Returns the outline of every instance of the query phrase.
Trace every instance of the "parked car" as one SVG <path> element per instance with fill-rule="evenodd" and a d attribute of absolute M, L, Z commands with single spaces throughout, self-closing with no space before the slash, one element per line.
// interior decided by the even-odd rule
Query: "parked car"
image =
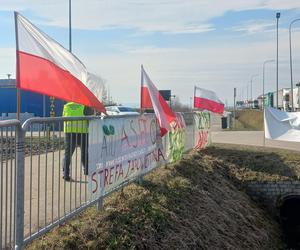
<path fill-rule="evenodd" d="M 106 109 L 108 115 L 137 115 L 140 113 L 138 112 L 134 109 L 130 107 L 122 106 L 107 106 Z"/>

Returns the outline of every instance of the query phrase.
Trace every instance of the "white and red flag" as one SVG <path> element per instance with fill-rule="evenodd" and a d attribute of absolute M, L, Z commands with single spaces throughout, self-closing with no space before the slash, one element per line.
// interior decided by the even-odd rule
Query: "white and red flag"
<path fill-rule="evenodd" d="M 210 111 L 216 113 L 223 114 L 224 110 L 224 105 L 220 99 L 217 96 L 215 92 L 197 87 L 195 85 L 194 94 L 194 108 L 197 108 Z"/>
<path fill-rule="evenodd" d="M 154 111 L 158 120 L 160 126 L 161 132 L 161 136 L 165 135 L 170 129 L 171 131 L 171 123 L 176 120 L 176 115 L 172 112 L 168 105 L 159 92 L 145 71 L 142 65 L 141 67 L 141 109 L 154 109 Z"/>
<path fill-rule="evenodd" d="M 94 108 L 101 112 L 106 112 L 104 107 L 96 96 L 99 92 L 95 83 L 95 75 L 90 74 L 80 60 L 57 42 L 41 31 L 17 12 L 15 12 L 16 32 L 17 77 L 17 87 L 21 89 L 32 91 L 51 96 L 68 101 L 72 101 L 81 104 Z"/>

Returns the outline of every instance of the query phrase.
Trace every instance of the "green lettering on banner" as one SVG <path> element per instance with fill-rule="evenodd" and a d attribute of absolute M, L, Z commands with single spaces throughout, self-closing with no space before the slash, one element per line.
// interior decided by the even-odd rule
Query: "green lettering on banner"
<path fill-rule="evenodd" d="M 197 112 L 196 114 L 195 112 L 196 118 L 199 121 L 197 122 L 196 123 L 197 127 L 199 130 L 202 129 L 209 129 L 210 127 L 210 113 L 208 112 Z"/>
<path fill-rule="evenodd" d="M 203 149 L 211 144 L 210 122 L 210 113 L 206 111 L 200 111 L 194 113 L 195 125 L 195 146 L 194 148 L 200 150 L 198 149 Z"/>
<path fill-rule="evenodd" d="M 178 113 L 176 113 L 176 120 L 172 126 L 172 130 L 168 132 L 167 137 L 168 135 L 167 142 L 167 157 L 169 162 L 172 163 L 180 160 L 184 151 L 185 147 L 185 128 L 186 126 L 182 115 Z"/>

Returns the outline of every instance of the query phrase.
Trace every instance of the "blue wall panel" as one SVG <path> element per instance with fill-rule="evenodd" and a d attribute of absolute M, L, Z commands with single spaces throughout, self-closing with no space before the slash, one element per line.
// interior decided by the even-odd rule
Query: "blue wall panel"
<path fill-rule="evenodd" d="M 36 93 L 21 90 L 21 114 L 26 112 L 35 114 L 35 116 L 43 117 L 43 95 Z M 0 113 L 16 113 L 17 108 L 16 99 L 16 88 L 0 88 Z M 55 101 L 55 116 L 61 116 L 63 109 L 64 101 L 57 99 Z M 46 96 L 46 116 L 50 116 L 50 97 Z"/>

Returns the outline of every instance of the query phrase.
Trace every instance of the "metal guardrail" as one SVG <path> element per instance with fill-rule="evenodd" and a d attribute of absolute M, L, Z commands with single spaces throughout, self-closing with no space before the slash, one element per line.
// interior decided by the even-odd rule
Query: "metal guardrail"
<path fill-rule="evenodd" d="M 79 127 L 86 121 L 107 118 L 93 117 L 71 117 L 37 118 L 28 119 L 23 125 L 17 120 L 0 121 L 0 160 L 1 164 L 0 175 L 0 246 L 4 249 L 11 248 L 22 249 L 24 245 L 49 231 L 56 226 L 63 223 L 92 205 L 98 204 L 100 209 L 104 197 L 136 180 L 131 180 L 117 187 L 98 200 L 91 200 L 88 191 L 88 177 L 84 173 L 83 165 L 87 166 L 87 155 L 88 137 L 78 134 L 71 138 L 67 146 L 66 141 L 66 136 L 63 131 L 64 123 L 72 121 Z M 186 138 L 185 149 L 192 149 L 195 142 L 195 123 L 192 113 L 187 113 L 183 116 L 186 122 Z M 71 181 L 64 181 L 63 176 L 63 169 L 66 153 L 70 148 L 74 153 L 70 163 L 70 171 Z M 118 119 L 117 115 L 108 119 Z M 165 137 L 164 145 L 168 145 Z M 127 115 L 121 117 L 131 117 Z"/>
<path fill-rule="evenodd" d="M 87 158 L 88 136 L 83 136 L 77 133 L 75 137 L 71 137 L 69 146 L 65 142 L 66 137 L 63 132 L 64 122 L 73 122 L 77 128 L 81 126 L 85 120 L 102 119 L 98 117 L 71 117 L 57 118 L 33 118 L 28 120 L 23 124 L 22 129 L 25 134 L 25 146 L 26 150 L 24 179 L 24 211 L 26 211 L 24 215 L 24 244 L 25 244 L 44 234 L 56 226 L 63 223 L 70 218 L 95 203 L 90 201 L 87 187 L 88 181 L 87 175 L 83 175 L 82 164 L 87 164 Z M 63 168 L 66 151 L 75 151 L 72 158 L 69 165 L 71 180 L 66 182 L 63 178 Z"/>
<path fill-rule="evenodd" d="M 0 124 L 0 191 L 0 246 L 5 249 L 14 247 L 15 241 L 16 203 L 16 180 L 17 174 L 16 163 L 17 155 L 18 132 L 21 126 L 19 120 L 11 120 L 7 121 L 1 121 Z"/>

